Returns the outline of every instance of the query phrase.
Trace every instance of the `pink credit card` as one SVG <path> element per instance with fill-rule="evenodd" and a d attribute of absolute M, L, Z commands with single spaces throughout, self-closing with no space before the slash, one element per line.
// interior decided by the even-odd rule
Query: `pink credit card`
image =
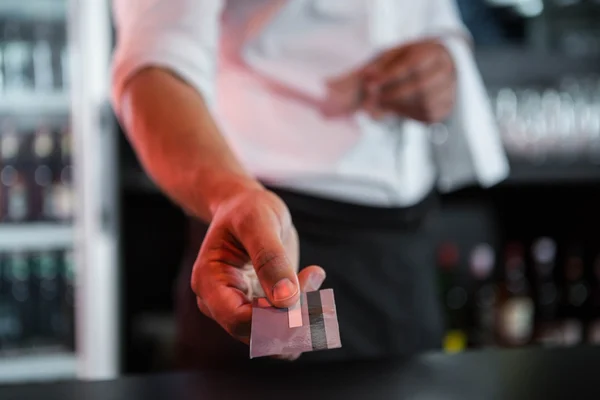
<path fill-rule="evenodd" d="M 253 304 L 252 325 L 250 345 L 250 358 L 278 355 L 294 354 L 313 351 L 340 348 L 341 343 L 334 297 L 332 288 L 325 290 L 303 293 L 298 304 L 287 309 L 280 309 L 272 307 L 265 298 L 255 299 Z"/>

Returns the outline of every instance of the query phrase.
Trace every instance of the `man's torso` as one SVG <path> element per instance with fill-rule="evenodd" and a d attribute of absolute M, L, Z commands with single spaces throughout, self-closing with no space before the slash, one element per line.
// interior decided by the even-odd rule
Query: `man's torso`
<path fill-rule="evenodd" d="M 383 206 L 407 206 L 418 202 L 433 188 L 436 170 L 431 160 L 427 128 L 417 122 L 395 119 L 377 122 L 360 112 L 342 117 L 327 117 L 323 111 L 327 80 L 349 72 L 359 67 L 387 47 L 417 39 L 423 35 L 428 1 L 419 2 L 379 0 L 231 0 L 226 2 L 222 20 L 215 112 L 219 123 L 234 149 L 246 167 L 261 179 L 278 186 L 287 187 L 317 195 L 353 202 Z"/>

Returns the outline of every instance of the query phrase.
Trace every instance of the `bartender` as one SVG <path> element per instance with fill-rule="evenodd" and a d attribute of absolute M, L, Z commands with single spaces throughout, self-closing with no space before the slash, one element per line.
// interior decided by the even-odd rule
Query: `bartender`
<path fill-rule="evenodd" d="M 161 189 L 190 215 L 191 227 L 190 255 L 182 270 L 177 299 L 178 355 L 182 367 L 214 367 L 247 362 L 252 297 L 265 295 L 276 308 L 296 304 L 300 292 L 334 288 L 343 348 L 288 357 L 303 360 L 341 360 L 406 355 L 441 347 L 443 328 L 434 279 L 433 243 L 429 235 L 428 217 L 435 207 L 437 194 L 472 184 L 490 187 L 507 176 L 508 167 L 486 94 L 471 53 L 471 40 L 451 0 L 113 0 L 118 43 L 113 64 L 113 98 L 115 110 L 145 170 Z"/>

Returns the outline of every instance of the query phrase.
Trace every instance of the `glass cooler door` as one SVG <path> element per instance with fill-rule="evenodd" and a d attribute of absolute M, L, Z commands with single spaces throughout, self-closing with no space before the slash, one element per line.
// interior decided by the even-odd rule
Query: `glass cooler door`
<path fill-rule="evenodd" d="M 112 155 L 102 122 L 106 111 L 109 49 L 102 55 L 103 32 L 108 32 L 107 47 L 110 36 L 107 1 L 85 0 L 0 0 L 0 383 L 75 378 L 113 377 L 116 373 L 116 298 L 114 276 L 116 254 L 110 222 L 114 212 L 107 176 L 113 170 L 100 168 Z M 89 11 L 96 11 L 106 10 L 93 18 Z"/>

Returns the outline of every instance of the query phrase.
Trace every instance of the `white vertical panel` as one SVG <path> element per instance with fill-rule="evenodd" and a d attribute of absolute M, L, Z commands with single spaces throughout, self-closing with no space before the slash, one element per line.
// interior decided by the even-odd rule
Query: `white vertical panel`
<path fill-rule="evenodd" d="M 118 247 L 116 195 L 116 158 L 114 142 L 114 128 L 105 117 L 109 90 L 109 64 L 112 45 L 109 0 L 69 0 L 69 30 L 72 82 L 72 128 L 74 136 L 74 178 L 77 197 L 75 243 L 77 266 L 76 316 L 77 332 L 78 376 L 83 379 L 114 379 L 119 374 L 118 283 Z"/>

